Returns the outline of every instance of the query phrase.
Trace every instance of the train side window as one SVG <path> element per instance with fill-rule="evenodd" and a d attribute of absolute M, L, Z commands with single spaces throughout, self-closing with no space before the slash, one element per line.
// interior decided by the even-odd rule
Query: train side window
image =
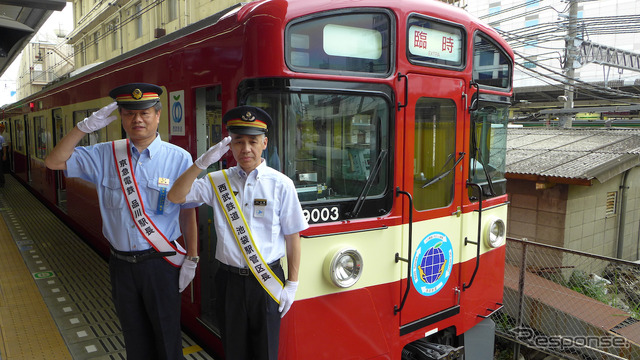
<path fill-rule="evenodd" d="M 22 154 L 26 154 L 25 145 L 25 133 L 22 119 L 15 119 L 13 128 L 14 134 L 13 138 L 15 139 L 15 144 L 13 144 L 13 150 L 18 152 Z"/>
<path fill-rule="evenodd" d="M 63 117 L 62 110 L 62 109 L 57 108 L 59 109 L 55 109 L 52 111 L 53 119 L 53 128 L 54 134 L 55 144 L 59 143 L 63 136 L 66 134 Z"/>
<path fill-rule="evenodd" d="M 44 159 L 49 152 L 51 147 L 52 141 L 51 131 L 47 129 L 45 117 L 43 116 L 37 116 L 33 118 L 33 125 L 34 133 L 33 131 L 34 156 L 39 159 Z"/>
<path fill-rule="evenodd" d="M 478 33 L 474 39 L 473 70 L 473 80 L 482 86 L 494 87 L 503 90 L 511 88 L 512 63 L 510 58 L 502 48 L 493 42 L 490 38 L 485 35 Z"/>
<path fill-rule="evenodd" d="M 507 126 L 509 117 L 509 103 L 493 103 L 482 101 L 482 94 L 479 108 L 471 113 L 472 123 L 470 141 L 470 159 L 469 180 L 473 183 L 480 185 L 483 191 L 483 198 L 498 196 L 506 193 L 506 180 L 504 176 L 506 165 Z M 476 201 L 478 196 L 476 187 L 469 187 L 469 196 L 472 201 Z"/>
<path fill-rule="evenodd" d="M 420 98 L 416 105 L 414 152 L 414 205 L 417 211 L 439 208 L 447 206 L 453 201 L 454 193 L 454 171 L 445 175 L 454 165 L 456 158 L 455 144 L 456 132 L 456 110 L 455 101 L 448 99 Z"/>

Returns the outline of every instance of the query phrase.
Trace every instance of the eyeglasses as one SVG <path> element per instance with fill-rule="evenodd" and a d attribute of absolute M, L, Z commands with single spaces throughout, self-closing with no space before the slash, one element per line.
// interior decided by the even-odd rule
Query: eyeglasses
<path fill-rule="evenodd" d="M 137 110 L 139 111 L 131 110 L 123 110 L 121 113 L 121 117 L 128 120 L 134 119 L 137 117 L 135 116 L 140 116 L 144 121 L 151 120 L 156 114 L 156 112 L 146 109 L 148 110 Z"/>

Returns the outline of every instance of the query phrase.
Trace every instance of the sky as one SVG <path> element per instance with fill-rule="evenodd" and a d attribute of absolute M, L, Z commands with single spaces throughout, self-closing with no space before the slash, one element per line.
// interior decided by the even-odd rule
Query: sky
<path fill-rule="evenodd" d="M 73 29 L 73 20 L 72 3 L 67 2 L 65 8 L 61 11 L 54 11 L 32 40 L 39 39 L 43 40 L 50 37 L 55 36 L 54 31 L 58 29 L 65 30 L 68 35 Z M 11 103 L 16 102 L 17 98 L 15 94 L 16 90 L 16 81 L 18 77 L 19 67 L 21 56 L 20 54 L 0 78 L 0 106 Z"/>

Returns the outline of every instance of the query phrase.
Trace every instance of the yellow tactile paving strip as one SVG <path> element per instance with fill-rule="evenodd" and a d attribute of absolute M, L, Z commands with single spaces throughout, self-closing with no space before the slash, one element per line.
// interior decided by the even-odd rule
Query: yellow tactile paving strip
<path fill-rule="evenodd" d="M 0 360 L 66 359 L 83 360 L 122 360 L 126 358 L 122 333 L 112 302 L 107 263 L 13 177 L 5 175 L 6 183 L 4 188 L 0 188 Z M 192 339 L 183 333 L 183 352 L 186 359 L 214 360 Z M 59 357 L 59 350 L 67 351 Z"/>
<path fill-rule="evenodd" d="M 0 349 L 0 359 L 5 360 L 68 359 L 72 358 L 68 349 L 39 291 L 31 274 L 26 266 L 20 253 L 2 217 L 0 217 L 0 277 L 0 336 L 1 340 Z"/>

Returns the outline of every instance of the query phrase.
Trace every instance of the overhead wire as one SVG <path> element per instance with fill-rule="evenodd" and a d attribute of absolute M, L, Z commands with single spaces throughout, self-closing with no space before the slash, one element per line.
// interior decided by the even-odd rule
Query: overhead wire
<path fill-rule="evenodd" d="M 560 14 L 565 13 L 569 7 L 568 2 L 562 12 L 552 6 L 534 7 L 542 2 L 538 0 L 530 0 L 523 3 L 496 11 L 479 17 L 489 22 L 509 44 L 516 55 L 525 61 L 516 63 L 522 75 L 529 76 L 549 85 L 564 89 L 568 85 L 573 85 L 575 92 L 596 99 L 608 99 L 603 96 L 623 96 L 629 98 L 640 98 L 639 95 L 586 82 L 576 78 L 569 78 L 562 72 L 564 67 L 564 53 L 566 49 L 564 38 L 570 22 L 568 18 L 559 15 L 559 21 L 547 22 L 510 30 L 502 30 L 498 25 L 503 22 L 524 18 L 528 16 L 536 16 L 545 11 L 552 10 Z M 578 30 L 584 40 L 601 35 L 640 32 L 640 15 L 621 15 L 623 16 L 578 18 Z M 524 54 L 529 49 L 540 49 L 548 51 L 532 55 Z M 557 59 L 559 66 L 555 66 L 549 62 Z M 552 46 L 553 42 L 562 42 L 562 46 Z M 540 69 L 545 71 L 532 69 L 531 64 Z M 629 103 L 624 101 L 612 100 L 621 103 Z M 558 56 L 548 56 L 556 53 Z"/>
<path fill-rule="evenodd" d="M 580 93 L 595 99 L 604 100 L 626 104 L 638 104 L 615 99 L 606 98 L 593 93 L 594 92 L 614 96 L 614 95 L 623 96 L 630 98 L 635 98 L 640 99 L 640 95 L 602 86 L 595 85 L 578 79 L 568 77 L 564 74 L 558 72 L 539 63 L 535 65 L 560 77 L 555 77 L 548 74 L 525 67 L 524 64 L 518 63 L 516 61 L 516 65 L 522 68 L 521 71 L 525 71 L 532 72 L 538 75 L 537 80 L 541 77 L 551 79 L 563 85 L 572 85 L 574 88 L 574 93 Z M 528 61 L 526 57 L 516 52 L 515 54 Z M 556 87 L 564 89 L 564 86 L 548 84 Z M 574 81 L 574 85 L 570 83 L 570 80 Z"/>

